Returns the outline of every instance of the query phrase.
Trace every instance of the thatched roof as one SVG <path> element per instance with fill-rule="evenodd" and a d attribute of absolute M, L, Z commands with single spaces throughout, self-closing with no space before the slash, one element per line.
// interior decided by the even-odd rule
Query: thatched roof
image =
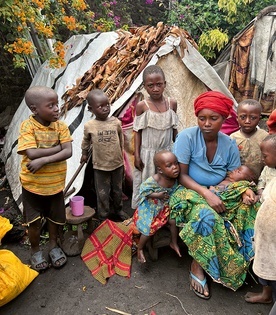
<path fill-rule="evenodd" d="M 195 48 L 197 45 L 188 33 L 184 30 L 174 26 L 168 26 L 160 22 L 156 27 L 150 26 L 145 26 L 133 28 L 129 31 L 121 29 L 117 30 L 118 38 L 117 42 L 105 50 L 101 58 L 96 61 L 84 75 L 76 80 L 76 85 L 65 92 L 62 98 L 65 101 L 61 109 L 62 116 L 69 110 L 74 107 L 82 104 L 90 90 L 97 88 L 102 89 L 108 96 L 112 104 L 115 101 L 130 87 L 133 82 L 146 66 L 158 49 L 165 43 L 165 39 L 171 35 L 180 38 L 180 46 L 183 53 L 186 46 L 184 38 L 188 39 Z"/>

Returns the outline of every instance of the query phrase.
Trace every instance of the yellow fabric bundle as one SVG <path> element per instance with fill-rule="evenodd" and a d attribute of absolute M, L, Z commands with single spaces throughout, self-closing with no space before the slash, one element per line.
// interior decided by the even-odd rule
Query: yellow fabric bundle
<path fill-rule="evenodd" d="M 38 276 L 38 272 L 37 272 L 21 262 L 11 251 L 2 249 L 0 251 L 0 307 L 4 305 L 13 299 L 17 296 Z M 12 227 L 8 219 L 4 218 L 0 216 L 0 242 L 5 235 Z"/>
<path fill-rule="evenodd" d="M 0 217 L 0 244 L 1 246 L 1 241 L 2 239 L 8 231 L 12 229 L 13 226 L 8 219 L 1 216 Z"/>

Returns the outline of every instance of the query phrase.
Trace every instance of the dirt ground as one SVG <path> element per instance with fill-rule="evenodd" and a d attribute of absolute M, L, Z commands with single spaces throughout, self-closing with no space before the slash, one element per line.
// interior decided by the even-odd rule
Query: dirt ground
<path fill-rule="evenodd" d="M 243 297 L 248 290 L 258 291 L 262 288 L 249 276 L 242 288 L 234 292 L 220 285 L 210 281 L 211 299 L 207 301 L 198 298 L 189 288 L 189 267 L 191 260 L 184 244 L 181 243 L 182 259 L 177 256 L 170 247 L 163 247 L 158 250 L 158 261 L 152 262 L 146 251 L 147 263 L 142 266 L 138 264 L 136 255 L 132 257 L 131 277 L 127 278 L 116 275 L 112 276 L 105 286 L 97 281 L 91 274 L 79 255 L 74 257 L 68 257 L 68 263 L 60 270 L 51 268 L 38 276 L 17 298 L 0 308 L 0 315 L 32 315 L 36 314 L 45 315 L 68 315 L 79 314 L 110 315 L 114 314 L 149 315 L 185 314 L 195 315 L 199 314 L 208 315 L 216 314 L 255 315 L 264 315 L 268 314 L 272 305 L 250 304 L 246 303 Z M 29 248 L 20 242 L 4 243 L 1 247 L 12 251 L 20 258 L 23 263 L 29 264 Z M 131 215 L 130 200 L 126 200 L 123 205 L 126 211 Z M 0 200 L 3 204 L 5 192 L 0 191 Z"/>

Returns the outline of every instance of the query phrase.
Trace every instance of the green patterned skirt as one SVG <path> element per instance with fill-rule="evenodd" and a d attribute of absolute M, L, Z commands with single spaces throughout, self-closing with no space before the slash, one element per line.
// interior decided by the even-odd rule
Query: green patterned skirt
<path fill-rule="evenodd" d="M 219 214 L 209 206 L 205 199 L 194 191 L 181 186 L 178 189 L 170 198 L 171 218 L 176 220 L 176 225 L 181 228 L 179 235 L 188 248 L 189 253 L 214 280 L 233 290 L 238 289 L 244 282 L 249 265 L 254 256 L 254 252 L 252 246 L 252 239 L 254 232 L 254 224 L 258 208 L 260 204 L 250 205 L 246 205 L 242 203 L 242 194 L 248 188 L 252 188 L 249 182 L 245 181 L 241 181 L 227 186 L 227 189 L 219 193 L 219 197 L 222 199 L 227 210 L 225 213 Z"/>

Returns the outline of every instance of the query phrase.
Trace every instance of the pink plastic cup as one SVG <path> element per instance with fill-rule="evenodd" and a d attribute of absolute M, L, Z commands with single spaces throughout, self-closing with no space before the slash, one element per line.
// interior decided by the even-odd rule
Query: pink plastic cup
<path fill-rule="evenodd" d="M 80 196 L 75 196 L 70 199 L 70 206 L 72 214 L 72 215 L 76 216 L 80 216 L 83 215 L 84 211 L 84 197 Z"/>

